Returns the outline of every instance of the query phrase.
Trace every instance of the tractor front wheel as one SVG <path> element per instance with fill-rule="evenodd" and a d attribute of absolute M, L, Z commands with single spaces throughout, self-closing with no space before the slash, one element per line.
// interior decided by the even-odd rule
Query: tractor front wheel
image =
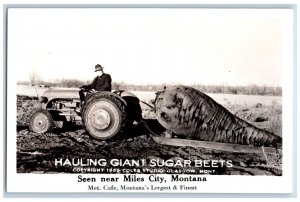
<path fill-rule="evenodd" d="M 53 120 L 51 115 L 48 111 L 41 109 L 34 112 L 30 118 L 29 125 L 30 130 L 35 132 L 38 133 L 42 133 L 49 132 L 52 130 L 53 124 Z"/>

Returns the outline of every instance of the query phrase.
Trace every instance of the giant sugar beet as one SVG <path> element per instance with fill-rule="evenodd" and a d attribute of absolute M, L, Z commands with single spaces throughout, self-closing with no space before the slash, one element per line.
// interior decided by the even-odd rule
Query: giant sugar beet
<path fill-rule="evenodd" d="M 177 86 L 157 93 L 157 96 L 154 102 L 156 112 L 156 116 L 161 125 L 173 133 L 190 138 L 207 141 L 232 143 L 259 146 L 267 146 L 280 147 L 282 142 L 282 138 L 265 130 L 260 129 L 237 117 L 230 112 L 207 95 L 193 88 L 184 86 Z"/>

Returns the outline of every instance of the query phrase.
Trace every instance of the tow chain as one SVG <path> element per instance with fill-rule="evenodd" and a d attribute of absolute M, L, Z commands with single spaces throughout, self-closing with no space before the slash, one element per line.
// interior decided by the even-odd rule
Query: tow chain
<path fill-rule="evenodd" d="M 139 124 L 142 123 L 145 127 L 151 134 L 150 136 L 152 137 L 154 134 L 154 136 L 158 136 L 160 135 L 154 132 L 153 131 L 143 119 L 140 121 L 139 120 Z"/>
<path fill-rule="evenodd" d="M 152 137 L 156 136 L 160 136 L 160 135 L 154 132 L 153 131 L 143 119 L 140 122 L 139 120 L 139 125 L 141 122 L 150 133 L 150 137 L 154 138 Z M 165 92 L 166 87 L 164 87 L 164 90 L 160 91 L 158 91 L 155 93 L 156 95 L 155 99 L 150 102 L 154 104 L 155 102 L 156 104 L 156 102 L 158 98 L 161 93 Z M 142 103 L 146 105 L 152 109 L 155 110 L 155 107 L 143 101 L 139 101 Z"/>

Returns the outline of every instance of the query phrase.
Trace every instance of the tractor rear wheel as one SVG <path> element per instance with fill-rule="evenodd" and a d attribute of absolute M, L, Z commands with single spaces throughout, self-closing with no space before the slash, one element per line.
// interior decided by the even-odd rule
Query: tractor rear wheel
<path fill-rule="evenodd" d="M 103 140 L 110 139 L 116 136 L 124 131 L 126 127 L 127 123 L 127 117 L 125 107 L 125 105 L 118 96 L 113 94 L 109 92 L 100 92 L 90 97 L 85 103 L 82 109 L 82 121 L 83 125 L 89 134 L 93 137 L 97 139 Z"/>
<path fill-rule="evenodd" d="M 42 133 L 49 132 L 52 130 L 53 126 L 53 120 L 51 114 L 47 111 L 43 109 L 40 109 L 33 113 L 31 117 L 30 116 L 29 126 L 30 130 L 35 132 L 38 133 Z"/>

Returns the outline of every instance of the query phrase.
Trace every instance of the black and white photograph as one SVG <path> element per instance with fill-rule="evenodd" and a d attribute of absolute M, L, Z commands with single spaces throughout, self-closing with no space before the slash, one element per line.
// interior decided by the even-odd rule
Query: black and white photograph
<path fill-rule="evenodd" d="M 293 131 L 287 120 L 291 117 L 290 98 L 293 64 L 293 26 L 291 9 L 241 9 L 169 8 L 99 8 L 9 8 L 7 18 L 7 42 L 8 100 L 8 146 L 9 150 L 8 174 L 23 181 L 29 177 L 33 179 L 64 179 L 61 185 L 52 186 L 54 192 L 71 191 L 64 183 L 70 183 L 78 187 L 73 191 L 92 192 L 189 192 L 200 193 L 204 191 L 231 192 L 236 186 L 235 180 L 243 181 L 237 191 L 251 184 L 256 193 L 260 185 L 270 192 L 288 192 L 291 186 L 279 187 L 271 190 L 265 184 L 285 183 L 291 178 L 291 150 Z M 11 183 L 9 188 L 27 192 L 38 188 Z M 220 190 L 222 183 L 231 184 L 230 179 L 235 186 Z M 44 191 L 49 185 L 39 190 Z M 216 190 L 211 189 L 216 184 Z"/>

